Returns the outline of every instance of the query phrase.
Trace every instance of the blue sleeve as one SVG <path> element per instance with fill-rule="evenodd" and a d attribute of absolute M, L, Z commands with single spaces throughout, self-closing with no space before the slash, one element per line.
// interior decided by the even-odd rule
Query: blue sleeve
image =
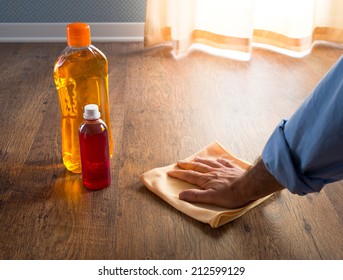
<path fill-rule="evenodd" d="M 343 56 L 338 61 L 318 84 L 314 90 L 292 116 L 288 121 L 284 120 L 278 125 L 267 142 L 262 154 L 262 159 L 267 169 L 278 181 L 281 184 L 292 192 L 301 195 L 313 192 L 319 192 L 325 184 L 343 179 Z"/>

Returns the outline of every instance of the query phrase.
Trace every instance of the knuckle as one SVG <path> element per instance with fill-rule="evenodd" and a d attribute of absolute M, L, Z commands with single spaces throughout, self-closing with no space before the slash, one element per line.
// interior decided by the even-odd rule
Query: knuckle
<path fill-rule="evenodd" d="M 191 198 L 193 201 L 197 201 L 199 198 L 199 196 L 198 192 L 195 191 L 195 192 L 190 193 Z"/>
<path fill-rule="evenodd" d="M 213 173 L 206 173 L 208 174 L 203 174 L 203 175 L 199 177 L 199 183 L 200 185 L 205 186 L 209 185 L 210 182 L 214 179 L 213 177 Z"/>

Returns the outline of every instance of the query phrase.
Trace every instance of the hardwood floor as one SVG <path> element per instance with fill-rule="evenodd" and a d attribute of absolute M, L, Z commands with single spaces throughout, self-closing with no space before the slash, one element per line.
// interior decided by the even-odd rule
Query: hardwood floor
<path fill-rule="evenodd" d="M 192 154 L 216 139 L 238 157 L 252 162 L 260 155 L 265 143 L 275 127 L 282 119 L 290 116 L 328 70 L 343 53 L 343 49 L 322 45 L 315 46 L 311 54 L 302 59 L 292 58 L 260 49 L 254 49 L 251 61 L 243 62 L 212 56 L 196 51 L 181 60 L 172 59 L 169 48 L 143 49 L 142 43 L 94 43 L 109 59 L 109 87 L 112 130 L 115 143 L 115 151 L 112 161 L 112 184 L 108 189 L 90 193 L 82 185 L 80 176 L 67 172 L 61 162 L 60 118 L 58 100 L 53 79 L 53 62 L 66 45 L 61 43 L 33 44 L 9 44 L 0 44 L 0 105 L 0 259 L 343 259 L 343 182 L 326 186 L 322 192 L 301 197 L 283 191 L 235 221 L 217 229 L 213 229 L 177 211 L 145 188 L 139 180 L 141 174 L 155 167 L 167 165 Z"/>

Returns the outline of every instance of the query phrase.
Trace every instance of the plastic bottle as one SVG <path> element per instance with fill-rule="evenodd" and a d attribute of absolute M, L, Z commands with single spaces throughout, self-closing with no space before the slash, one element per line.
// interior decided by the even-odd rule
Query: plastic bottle
<path fill-rule="evenodd" d="M 89 25 L 84 23 L 72 23 L 67 26 L 67 46 L 55 62 L 54 69 L 54 77 L 59 99 L 61 114 L 62 154 L 63 162 L 67 169 L 75 173 L 81 173 L 81 168 L 80 153 L 78 137 L 78 129 L 83 120 L 83 112 L 85 104 L 98 104 L 103 119 L 108 127 L 110 151 L 111 155 L 113 151 L 113 144 L 110 121 L 109 101 L 108 92 L 108 62 L 104 54 L 91 44 L 90 29 Z"/>
<path fill-rule="evenodd" d="M 93 104 L 85 105 L 84 116 L 84 122 L 80 125 L 79 132 L 80 153 L 82 166 L 82 179 L 85 187 L 91 190 L 99 190 L 111 185 L 110 159 L 108 135 L 107 125 L 100 118 L 100 113 L 97 105 Z"/>

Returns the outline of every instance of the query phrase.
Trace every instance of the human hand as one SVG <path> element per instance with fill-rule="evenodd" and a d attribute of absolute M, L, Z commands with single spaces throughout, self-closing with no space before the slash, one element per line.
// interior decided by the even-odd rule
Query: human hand
<path fill-rule="evenodd" d="M 170 176 L 198 186 L 202 189 L 191 189 L 184 191 L 179 194 L 179 199 L 191 202 L 200 202 L 213 204 L 228 208 L 237 208 L 244 205 L 250 201 L 249 198 L 242 196 L 236 185 L 232 184 L 246 172 L 244 170 L 234 165 L 232 161 L 223 158 L 219 158 L 216 160 L 211 160 L 197 157 L 191 162 L 179 161 L 177 164 L 182 170 L 173 170 L 167 173 Z"/>
<path fill-rule="evenodd" d="M 179 194 L 179 199 L 191 202 L 197 202 L 208 203 L 232 209 L 244 206 L 251 201 L 256 200 L 277 191 L 280 191 L 285 188 L 269 173 L 261 158 L 247 172 L 234 165 L 231 161 L 221 158 L 214 160 L 203 159 L 196 157 L 193 162 L 178 161 L 177 166 L 183 169 L 179 170 L 173 170 L 167 173 L 170 176 L 190 183 L 200 187 L 202 189 L 191 189 L 184 191 Z"/>

